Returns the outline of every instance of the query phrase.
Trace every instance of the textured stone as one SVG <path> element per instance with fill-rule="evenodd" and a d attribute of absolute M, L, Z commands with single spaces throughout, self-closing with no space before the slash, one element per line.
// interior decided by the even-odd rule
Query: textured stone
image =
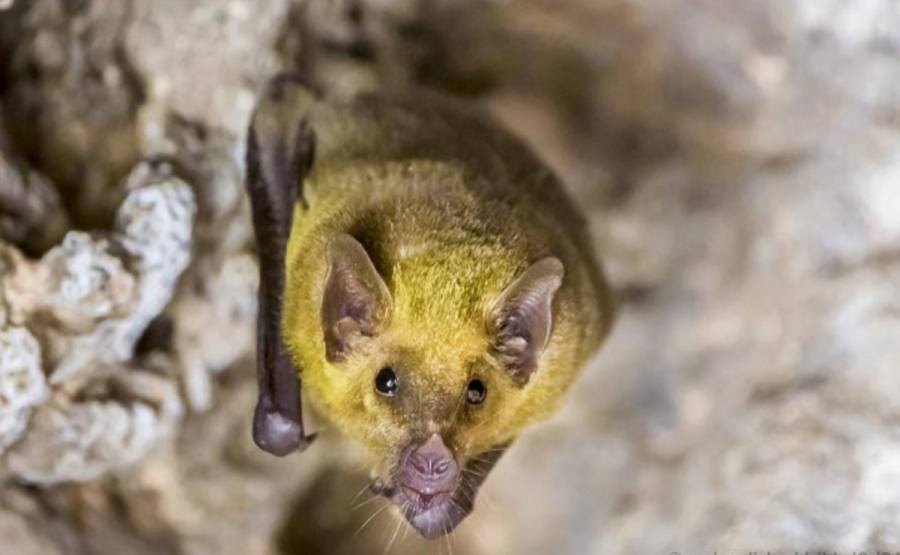
<path fill-rule="evenodd" d="M 132 358 L 134 347 L 150 320 L 162 311 L 175 290 L 176 280 L 188 263 L 195 206 L 189 187 L 152 165 L 138 165 L 126 185 L 129 192 L 117 213 L 114 231 L 107 237 L 73 231 L 39 260 L 28 260 L 11 247 L 5 247 L 0 281 L 10 323 L 15 324 L 0 331 L 0 444 L 5 447 L 19 440 L 8 452 L 6 467 L 19 479 L 42 483 L 92 480 L 138 461 L 163 438 L 170 436 L 184 410 L 173 381 L 161 376 L 136 371 L 121 365 Z M 105 381 L 98 393 L 115 393 L 114 398 L 83 401 L 76 399 Z M 28 418 L 36 407 L 34 418 L 28 426 Z M 48 387 L 45 371 L 54 390 Z"/>
<path fill-rule="evenodd" d="M 109 243 L 104 243 L 101 248 L 111 249 L 113 243 L 126 254 L 123 262 L 135 280 L 134 295 L 124 314 L 113 315 L 100 321 L 87 333 L 64 339 L 68 344 L 63 355 L 56 363 L 50 375 L 50 383 L 61 383 L 98 364 L 112 364 L 128 360 L 132 355 L 134 346 L 150 321 L 159 314 L 171 298 L 177 279 L 189 262 L 191 232 L 195 207 L 190 188 L 177 178 L 163 178 L 158 182 L 151 181 L 156 179 L 146 165 L 137 168 L 130 177 L 132 191 L 128 195 L 116 215 L 116 226 Z M 151 180 L 146 186 L 135 186 L 143 180 Z"/>
<path fill-rule="evenodd" d="M 112 470 L 123 468 L 143 458 L 160 439 L 162 432 L 170 427 L 161 424 L 155 411 L 147 404 L 137 403 L 127 406 L 113 402 L 84 402 L 68 406 L 44 405 L 36 411 L 26 436 L 8 454 L 8 467 L 18 478 L 31 482 L 50 484 L 68 481 L 84 481 L 97 479 Z"/>
<path fill-rule="evenodd" d="M 24 328 L 10 327 L 0 331 L 0 450 L 4 449 L 19 438 L 24 431 L 33 407 L 39 405 L 47 399 L 49 392 L 41 366 L 39 345 L 33 336 Z"/>

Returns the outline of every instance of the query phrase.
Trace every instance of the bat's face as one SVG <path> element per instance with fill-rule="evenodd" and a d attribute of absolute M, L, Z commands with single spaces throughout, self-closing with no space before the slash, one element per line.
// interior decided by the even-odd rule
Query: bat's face
<path fill-rule="evenodd" d="M 515 432 L 500 426 L 486 426 L 489 421 L 497 422 L 503 411 L 504 398 L 518 393 L 493 375 L 497 371 L 484 361 L 473 360 L 469 363 L 436 363 L 432 352 L 425 356 L 413 346 L 399 340 L 393 346 L 388 336 L 377 340 L 381 345 L 356 359 L 352 371 L 361 387 L 356 389 L 364 424 L 354 423 L 349 431 L 369 447 L 377 459 L 373 489 L 395 502 L 409 523 L 425 537 L 434 537 L 450 531 L 470 512 L 479 487 L 506 445 L 498 444 L 496 437 L 506 437 Z"/>
<path fill-rule="evenodd" d="M 523 425 L 519 410 L 532 394 L 526 386 L 551 335 L 553 295 L 562 282 L 562 266 L 556 258 L 545 258 L 533 264 L 473 310 L 443 310 L 455 314 L 449 319 L 440 312 L 452 303 L 434 300 L 430 305 L 421 287 L 406 287 L 396 278 L 387 286 L 360 243 L 348 235 L 339 235 L 329 243 L 329 267 L 322 292 L 321 320 L 327 363 L 304 374 L 304 383 L 321 408 L 341 429 L 367 446 L 377 459 L 374 490 L 394 501 L 410 524 L 429 539 L 450 532 L 472 509 L 477 490 L 505 448 Z M 393 276 L 414 271 L 403 267 L 393 269 Z M 452 290 L 446 290 L 443 299 L 457 294 Z M 425 264 L 421 272 L 434 271 Z M 468 290 L 464 282 L 456 288 Z"/>

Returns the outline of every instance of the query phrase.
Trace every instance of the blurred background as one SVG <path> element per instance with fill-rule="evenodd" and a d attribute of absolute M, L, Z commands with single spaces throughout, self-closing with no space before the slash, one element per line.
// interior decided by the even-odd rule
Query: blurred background
<path fill-rule="evenodd" d="M 900 551 L 900 3 L 894 0 L 161 0 L 0 0 L 0 554 L 273 555 L 411 553 L 623 554 Z M 303 455 L 279 460 L 253 448 L 248 429 L 255 395 L 254 342 L 256 263 L 242 184 L 245 129 L 258 92 L 269 76 L 286 69 L 301 71 L 335 97 L 387 87 L 429 86 L 481 106 L 525 139 L 560 176 L 589 219 L 593 236 L 622 307 L 614 332 L 553 419 L 526 432 L 491 473 L 472 515 L 452 537 L 426 544 L 364 490 L 367 477 L 362 453 L 330 431 Z"/>

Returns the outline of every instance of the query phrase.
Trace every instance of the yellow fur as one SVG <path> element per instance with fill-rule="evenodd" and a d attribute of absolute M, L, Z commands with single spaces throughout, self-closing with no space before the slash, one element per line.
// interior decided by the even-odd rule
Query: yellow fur
<path fill-rule="evenodd" d="M 337 427 L 385 458 L 412 436 L 440 430 L 459 457 L 466 459 L 514 438 L 524 426 L 551 413 L 583 365 L 605 337 L 612 315 L 610 294 L 594 260 L 583 226 L 552 178 L 519 143 L 467 111 L 440 101 L 429 111 L 427 99 L 415 99 L 427 109 L 411 108 L 412 102 L 375 102 L 366 110 L 319 105 L 316 131 L 320 141 L 311 175 L 304 181 L 304 203 L 298 203 L 287 251 L 283 318 L 284 340 L 301 373 L 306 396 Z M 368 340 L 341 363 L 327 363 L 319 313 L 327 269 L 326 245 L 337 233 L 349 233 L 363 244 L 393 297 L 393 313 L 383 332 Z M 490 354 L 485 318 L 488 305 L 530 264 L 549 254 L 562 260 L 566 274 L 553 302 L 552 335 L 528 384 L 518 388 Z M 387 401 L 373 390 L 374 376 L 383 365 L 395 368 L 406 398 Z M 483 405 L 471 407 L 464 402 L 467 382 L 476 376 L 485 382 L 488 393 Z"/>

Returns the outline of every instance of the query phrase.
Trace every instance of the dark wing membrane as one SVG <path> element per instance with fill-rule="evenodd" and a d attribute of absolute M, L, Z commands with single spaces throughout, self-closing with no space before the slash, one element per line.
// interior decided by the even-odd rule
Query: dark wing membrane
<path fill-rule="evenodd" d="M 312 103 L 312 93 L 298 80 L 288 76 L 278 76 L 269 84 L 254 115 L 248 135 L 247 156 L 247 190 L 250 200 L 260 268 L 259 305 L 257 328 L 257 355 L 258 399 L 253 422 L 253 439 L 261 449 L 278 456 L 283 456 L 305 448 L 313 438 L 304 433 L 300 392 L 301 388 L 299 373 L 290 360 L 283 343 L 281 328 L 281 303 L 285 278 L 285 251 L 292 224 L 293 207 L 301 199 L 302 183 L 312 164 L 315 138 L 304 114 Z"/>

